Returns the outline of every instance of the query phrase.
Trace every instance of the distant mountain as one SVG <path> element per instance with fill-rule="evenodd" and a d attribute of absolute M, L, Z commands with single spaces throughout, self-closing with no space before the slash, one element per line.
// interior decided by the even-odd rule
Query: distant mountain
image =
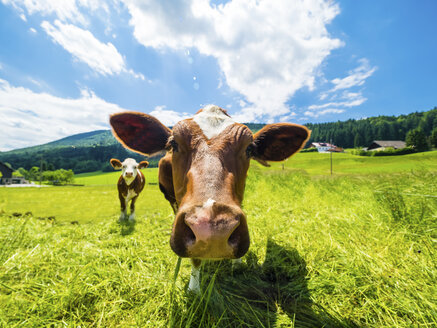
<path fill-rule="evenodd" d="M 77 134 L 44 144 L 40 145 L 17 149 L 1 153 L 0 155 L 6 155 L 26 153 L 30 153 L 39 152 L 43 150 L 47 150 L 60 147 L 82 147 L 103 146 L 107 146 L 117 144 L 117 140 L 113 136 L 110 130 L 97 130 L 89 132 Z"/>
<path fill-rule="evenodd" d="M 14 169 L 22 167 L 28 170 L 34 166 L 40 167 L 42 163 L 44 169 L 73 169 L 76 173 L 100 170 L 108 171 L 113 169 L 109 165 L 109 158 L 121 158 L 132 157 L 138 160 L 143 160 L 144 156 L 138 154 L 130 151 L 123 148 L 113 136 L 110 130 L 99 130 L 74 135 L 41 145 L 23 148 L 0 153 L 0 161 L 10 163 Z"/>
<path fill-rule="evenodd" d="M 117 143 L 116 139 L 113 136 L 110 130 L 97 130 L 95 131 L 87 132 L 74 135 L 67 137 L 46 144 L 44 145 L 49 147 L 54 146 L 77 146 L 75 147 L 84 146 L 90 146 L 99 145 L 103 146 L 112 145 Z"/>

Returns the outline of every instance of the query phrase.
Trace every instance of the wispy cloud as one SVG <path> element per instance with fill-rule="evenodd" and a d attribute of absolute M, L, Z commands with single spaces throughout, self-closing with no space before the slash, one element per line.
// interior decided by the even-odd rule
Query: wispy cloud
<path fill-rule="evenodd" d="M 345 110 L 343 109 L 332 108 L 328 108 L 321 111 L 305 111 L 304 114 L 305 115 L 308 117 L 317 118 L 324 115 L 329 114 L 340 114 L 345 112 Z"/>
<path fill-rule="evenodd" d="M 334 86 L 328 90 L 320 93 L 318 97 L 320 101 L 325 103 L 310 105 L 304 113 L 307 117 L 317 118 L 323 115 L 332 114 L 340 114 L 345 112 L 347 108 L 353 108 L 361 105 L 368 99 L 362 95 L 363 91 L 363 86 L 367 78 L 370 78 L 377 69 L 377 67 L 372 67 L 366 57 L 359 60 L 359 66 L 348 72 L 347 76 L 343 78 L 336 78 L 330 81 Z M 349 89 L 352 89 L 356 91 L 350 91 Z"/>
<path fill-rule="evenodd" d="M 145 46 L 161 50 L 170 49 L 183 50 L 195 48 L 202 54 L 216 58 L 228 86 L 243 95 L 247 104 L 237 115 L 246 121 L 251 121 L 290 114 L 290 109 L 286 103 L 295 92 L 304 87 L 313 88 L 317 68 L 332 50 L 343 45 L 340 40 L 330 37 L 326 27 L 339 12 L 339 8 L 334 2 L 326 0 L 267 1 L 235 0 L 219 5 L 212 5 L 208 0 L 164 1 L 145 2 L 140 0 L 122 0 L 126 5 L 132 17 L 130 23 L 134 29 L 134 35 L 139 42 Z"/>
<path fill-rule="evenodd" d="M 359 106 L 364 103 L 367 99 L 361 96 L 361 95 L 356 98 L 356 99 L 348 101 L 338 102 L 331 102 L 319 105 L 312 105 L 308 107 L 308 109 L 313 110 L 321 109 L 331 107 L 349 107 L 347 108 Z"/>
<path fill-rule="evenodd" d="M 55 15 L 60 20 L 64 22 L 69 22 L 81 24 L 86 26 L 88 23 L 86 16 L 81 12 L 80 7 L 95 12 L 100 9 L 106 12 L 109 12 L 109 7 L 105 1 L 95 0 L 20 0 L 0 0 L 3 4 L 11 6 L 20 13 L 20 18 L 27 22 L 26 16 L 24 14 L 25 11 L 29 15 L 39 14 L 46 17 L 48 16 Z"/>
<path fill-rule="evenodd" d="M 371 76 L 377 69 L 377 67 L 371 67 L 368 60 L 365 58 L 359 59 L 360 66 L 349 72 L 349 75 L 343 78 L 336 78 L 331 81 L 334 85 L 334 88 L 330 91 L 333 92 L 343 89 L 348 89 L 357 86 L 362 86 L 367 78 Z"/>
<path fill-rule="evenodd" d="M 56 19 L 53 25 L 47 21 L 43 21 L 41 26 L 46 33 L 51 37 L 53 41 L 61 45 L 64 49 L 72 54 L 74 58 L 86 64 L 96 72 L 103 75 L 112 75 L 124 72 L 131 74 L 136 78 L 145 79 L 144 75 L 135 73 L 132 69 L 127 69 L 124 59 L 113 44 L 109 42 L 105 44 L 97 39 L 91 32 L 71 24 L 65 24 Z"/>

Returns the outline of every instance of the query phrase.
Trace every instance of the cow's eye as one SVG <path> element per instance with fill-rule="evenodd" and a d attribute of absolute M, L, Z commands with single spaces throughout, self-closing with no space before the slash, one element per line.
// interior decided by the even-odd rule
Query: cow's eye
<path fill-rule="evenodd" d="M 128 166 L 124 165 L 123 164 L 123 168 L 126 168 Z"/>
<path fill-rule="evenodd" d="M 172 150 L 174 152 L 178 152 L 179 148 L 177 143 L 174 139 L 173 137 L 174 136 L 170 137 L 167 143 L 166 148 L 168 150 Z"/>

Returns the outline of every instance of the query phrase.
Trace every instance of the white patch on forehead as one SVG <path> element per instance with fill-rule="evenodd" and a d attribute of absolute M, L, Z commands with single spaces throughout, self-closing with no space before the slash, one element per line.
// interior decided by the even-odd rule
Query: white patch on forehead
<path fill-rule="evenodd" d="M 203 208 L 205 209 L 213 206 L 213 205 L 216 201 L 210 198 L 203 204 Z"/>
<path fill-rule="evenodd" d="M 138 165 L 138 164 L 135 159 L 130 158 L 126 158 L 123 162 L 122 165 L 131 166 L 133 166 Z"/>
<path fill-rule="evenodd" d="M 193 119 L 199 126 L 202 130 L 205 136 L 210 139 L 220 134 L 224 129 L 230 125 L 235 123 L 235 121 L 224 113 L 218 106 L 212 105 L 206 105 L 200 113 L 194 115 Z"/>

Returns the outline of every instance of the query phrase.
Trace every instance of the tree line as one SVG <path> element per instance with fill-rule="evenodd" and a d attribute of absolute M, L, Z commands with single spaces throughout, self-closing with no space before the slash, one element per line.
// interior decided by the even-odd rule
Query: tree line
<path fill-rule="evenodd" d="M 351 120 L 326 123 L 311 124 L 313 123 L 304 124 L 312 131 L 311 137 L 308 144 L 315 142 L 328 142 L 332 141 L 335 145 L 345 148 L 356 148 L 369 146 L 375 140 L 399 140 L 406 141 L 407 135 L 411 131 L 416 131 L 415 134 L 419 133 L 424 135 L 428 144 L 437 147 L 436 143 L 437 133 L 437 106 L 433 109 L 425 112 L 417 112 L 406 115 L 394 116 L 380 116 L 357 120 L 351 119 Z"/>

